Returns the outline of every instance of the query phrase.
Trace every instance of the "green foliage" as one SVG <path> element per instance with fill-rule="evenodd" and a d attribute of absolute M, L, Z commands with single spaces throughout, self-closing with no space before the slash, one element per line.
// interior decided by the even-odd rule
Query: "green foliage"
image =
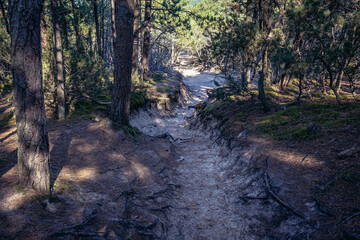
<path fill-rule="evenodd" d="M 10 90 L 12 85 L 11 83 L 12 79 L 11 68 L 10 69 L 11 60 L 10 51 L 11 53 L 10 46 L 10 37 L 6 31 L 5 29 L 6 28 L 1 26 L 0 29 L 0 50 L 1 48 L 0 55 L 0 94 L 1 94 L 5 91 Z"/>
<path fill-rule="evenodd" d="M 307 103 L 300 106 L 293 106 L 267 117 L 253 127 L 253 128 L 278 140 L 304 140 L 311 139 L 315 137 L 320 137 L 323 131 L 328 132 L 334 131 L 339 127 L 346 125 L 357 125 L 360 121 L 360 106 L 357 104 L 350 104 L 343 106 L 330 104 L 312 103 Z M 308 128 L 314 124 L 318 125 L 323 129 L 316 134 L 309 134 Z"/>
<path fill-rule="evenodd" d="M 130 108 L 131 110 L 135 110 L 145 105 L 147 101 L 146 92 L 138 90 L 136 90 L 131 93 L 130 104 Z"/>

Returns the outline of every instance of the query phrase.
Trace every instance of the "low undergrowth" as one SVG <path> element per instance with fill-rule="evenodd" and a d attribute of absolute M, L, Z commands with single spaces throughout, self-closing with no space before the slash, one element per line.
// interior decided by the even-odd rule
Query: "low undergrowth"
<path fill-rule="evenodd" d="M 355 103 L 343 105 L 338 105 L 323 103 L 305 103 L 298 106 L 293 106 L 267 116 L 254 124 L 252 128 L 253 129 L 265 134 L 277 140 L 305 140 L 320 137 L 325 134 L 335 132 L 340 127 L 356 125 L 360 123 L 360 105 Z"/>

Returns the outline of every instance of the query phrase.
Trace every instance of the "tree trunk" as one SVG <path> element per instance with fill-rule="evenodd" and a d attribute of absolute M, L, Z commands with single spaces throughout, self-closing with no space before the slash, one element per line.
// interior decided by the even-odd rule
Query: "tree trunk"
<path fill-rule="evenodd" d="M 54 47 L 56 63 L 56 89 L 57 97 L 56 95 L 57 103 L 57 115 L 59 119 L 64 119 L 65 117 L 65 102 L 64 71 L 64 67 L 62 47 L 62 42 L 59 23 L 58 20 L 57 0 L 51 0 L 51 5 L 53 25 L 54 34 L 54 38 L 55 42 Z"/>
<path fill-rule="evenodd" d="M 262 69 L 259 73 L 260 76 L 258 82 L 259 100 L 260 100 L 263 106 L 263 108 L 265 112 L 269 112 L 271 110 L 270 107 L 270 106 L 266 98 L 264 88 L 264 73 Z"/>
<path fill-rule="evenodd" d="M 3 0 L 0 0 L 0 5 L 3 17 L 4 22 L 6 29 L 7 33 L 10 34 L 10 30 L 9 25 L 5 11 L 5 9 L 4 5 Z"/>
<path fill-rule="evenodd" d="M 105 57 L 106 53 L 105 46 L 105 5 L 104 0 L 102 0 L 101 3 L 101 18 L 100 16 L 101 22 L 100 27 L 101 43 L 101 48 L 103 59 L 107 59 Z"/>
<path fill-rule="evenodd" d="M 144 22 L 145 29 L 144 34 L 143 45 L 142 60 L 142 64 L 141 62 L 142 68 L 141 77 L 142 81 L 148 81 L 149 64 L 150 44 L 151 21 L 151 10 L 152 0 L 146 0 L 145 3 L 145 15 L 144 19 L 145 23 Z"/>
<path fill-rule="evenodd" d="M 132 61 L 132 76 L 136 76 L 138 73 L 138 57 L 139 53 L 138 49 L 140 24 L 140 16 L 141 12 L 138 0 L 134 0 L 134 37 Z"/>
<path fill-rule="evenodd" d="M 71 0 L 73 15 L 73 21 L 75 33 L 76 39 L 76 46 L 77 50 L 80 50 L 80 40 L 79 25 L 79 21 L 77 13 L 76 6 L 74 0 Z"/>
<path fill-rule="evenodd" d="M 304 79 L 304 75 L 302 74 L 300 74 L 299 77 L 299 83 L 298 88 L 299 90 L 297 100 L 298 104 L 301 100 L 301 98 L 303 89 L 302 87 Z"/>
<path fill-rule="evenodd" d="M 111 108 L 113 121 L 121 125 L 129 125 L 131 85 L 132 58 L 133 44 L 134 10 L 134 0 L 115 0 L 115 16 L 116 34 L 116 38 L 114 50 L 115 54 L 114 79 L 114 83 L 113 96 Z"/>
<path fill-rule="evenodd" d="M 37 0 L 19 0 L 11 1 L 9 8 L 10 22 L 12 66 L 14 89 L 14 98 L 18 141 L 18 167 L 20 183 L 43 193 L 50 193 L 49 154 L 49 145 L 44 102 L 42 83 L 41 44 L 40 22 L 43 5 L 43 1 Z"/>
<path fill-rule="evenodd" d="M 94 18 L 96 29 L 97 48 L 98 52 L 100 56 L 101 58 L 102 56 L 101 46 L 100 29 L 99 25 L 98 10 L 98 5 L 96 0 L 93 0 L 93 4 Z"/>
<path fill-rule="evenodd" d="M 269 112 L 271 109 L 269 104 L 266 98 L 264 87 L 264 68 L 265 68 L 264 64 L 262 64 L 262 68 L 260 72 L 259 71 L 260 76 L 258 82 L 259 100 L 262 102 L 263 108 L 265 112 Z M 265 59 L 265 57 L 264 55 L 263 59 Z M 265 56 L 265 52 L 264 54 Z"/>
<path fill-rule="evenodd" d="M 115 49 L 116 35 L 115 19 L 115 0 L 111 0 L 111 17 L 112 31 L 112 35 L 113 45 Z"/>
<path fill-rule="evenodd" d="M 247 0 L 246 7 L 246 24 L 249 24 L 251 21 L 252 17 L 252 13 L 253 9 L 252 11 L 253 5 L 252 7 L 253 1 L 254 0 Z"/>

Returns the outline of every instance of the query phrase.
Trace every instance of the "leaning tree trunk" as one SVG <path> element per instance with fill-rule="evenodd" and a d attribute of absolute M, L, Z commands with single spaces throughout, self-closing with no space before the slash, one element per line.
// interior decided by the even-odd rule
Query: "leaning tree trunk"
<path fill-rule="evenodd" d="M 65 103 L 64 70 L 64 65 L 62 47 L 62 42 L 60 28 L 58 20 L 57 0 L 51 0 L 51 5 L 53 25 L 55 45 L 54 48 L 55 52 L 56 66 L 56 89 L 57 97 L 56 95 L 57 109 L 57 115 L 59 119 L 64 119 L 65 117 Z"/>
<path fill-rule="evenodd" d="M 132 60 L 132 76 L 134 76 L 138 74 L 138 61 L 139 49 L 138 49 L 140 25 L 140 16 L 141 12 L 138 0 L 134 0 L 134 42 Z"/>
<path fill-rule="evenodd" d="M 14 87 L 14 98 L 18 141 L 18 167 L 20 183 L 30 187 L 40 192 L 49 193 L 50 189 L 49 158 L 49 145 L 46 121 L 42 83 L 40 20 L 43 5 L 43 1 L 39 0 L 19 0 L 12 1 L 9 8 L 10 20 L 12 67 Z"/>
<path fill-rule="evenodd" d="M 142 53 L 142 60 L 141 64 L 142 68 L 141 77 L 142 81 L 148 81 L 149 64 L 150 44 L 151 21 L 151 10 L 152 0 L 146 0 L 145 3 L 145 14 L 144 19 L 145 23 L 144 24 L 145 28 L 144 35 Z"/>
<path fill-rule="evenodd" d="M 121 125 L 129 125 L 131 85 L 132 58 L 133 42 L 134 12 L 134 0 L 115 0 L 115 15 L 116 37 L 114 49 L 115 62 L 114 69 L 114 85 L 111 109 L 113 121 Z"/>

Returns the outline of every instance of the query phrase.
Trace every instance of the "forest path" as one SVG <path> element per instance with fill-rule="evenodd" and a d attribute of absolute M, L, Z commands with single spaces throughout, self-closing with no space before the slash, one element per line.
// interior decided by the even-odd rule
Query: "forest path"
<path fill-rule="evenodd" d="M 249 235 L 246 237 L 248 223 L 240 216 L 239 201 L 239 184 L 245 180 L 241 178 L 230 178 L 228 166 L 232 164 L 231 160 L 222 154 L 226 150 L 215 143 L 211 138 L 210 133 L 195 129 L 190 129 L 186 121 L 194 115 L 194 109 L 189 107 L 207 100 L 207 90 L 217 88 L 213 81 L 224 82 L 220 75 L 209 72 L 201 72 L 197 69 L 188 69 L 183 61 L 179 72 L 184 76 L 183 80 L 190 92 L 190 99 L 185 107 L 176 109 L 173 116 L 163 116 L 151 111 L 141 111 L 131 119 L 131 124 L 149 136 L 158 136 L 168 132 L 173 138 L 176 153 L 181 157 L 177 161 L 178 163 L 173 171 L 174 181 L 180 186 L 177 190 L 177 196 L 168 202 L 172 207 L 168 216 L 171 224 L 168 234 L 168 239 L 244 239 L 253 239 Z"/>

